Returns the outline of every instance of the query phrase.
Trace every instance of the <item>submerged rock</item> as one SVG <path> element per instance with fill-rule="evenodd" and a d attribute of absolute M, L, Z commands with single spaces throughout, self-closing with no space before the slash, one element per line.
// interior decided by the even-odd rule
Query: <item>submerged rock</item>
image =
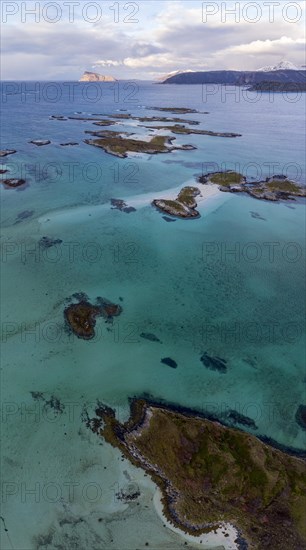
<path fill-rule="evenodd" d="M 112 209 L 116 209 L 121 211 L 127 213 L 135 212 L 137 210 L 133 207 L 129 207 L 123 200 L 119 199 L 111 199 L 111 201 Z"/>
<path fill-rule="evenodd" d="M 206 352 L 201 357 L 201 362 L 203 363 L 205 367 L 211 370 L 217 371 L 221 373 L 226 373 L 227 371 L 226 360 L 216 356 L 216 357 L 209 356 Z"/>
<path fill-rule="evenodd" d="M 258 429 L 256 424 L 253 419 L 250 418 L 234 410 L 230 410 L 224 415 L 227 420 L 235 424 L 239 424 L 253 429 L 256 430 Z"/>
<path fill-rule="evenodd" d="M 140 337 L 148 340 L 152 342 L 157 342 L 161 343 L 160 339 L 158 337 L 151 333 L 142 333 L 141 332 Z"/>
<path fill-rule="evenodd" d="M 170 367 L 175 369 L 178 366 L 176 362 L 172 359 L 168 357 L 161 359 L 161 363 L 162 363 Z"/>
<path fill-rule="evenodd" d="M 107 299 L 101 297 L 97 297 L 96 301 L 100 309 L 101 316 L 102 315 L 108 321 L 112 321 L 113 317 L 118 316 L 120 315 L 122 311 L 122 307 L 120 305 L 112 303 L 112 302 Z"/>
<path fill-rule="evenodd" d="M 261 220 L 266 221 L 266 218 L 263 218 L 259 213 L 252 211 L 250 211 L 251 216 L 252 218 Z"/>
<path fill-rule="evenodd" d="M 175 219 L 167 217 L 168 216 L 162 216 L 162 217 L 165 221 L 169 223 L 177 221 Z"/>
<path fill-rule="evenodd" d="M 297 409 L 295 417 L 296 421 L 300 427 L 304 430 L 306 430 L 306 405 L 302 405 L 302 403 Z"/>
<path fill-rule="evenodd" d="M 46 249 L 61 243 L 64 242 L 60 239 L 54 239 L 50 237 L 44 236 L 39 240 L 39 244 L 41 247 Z"/>

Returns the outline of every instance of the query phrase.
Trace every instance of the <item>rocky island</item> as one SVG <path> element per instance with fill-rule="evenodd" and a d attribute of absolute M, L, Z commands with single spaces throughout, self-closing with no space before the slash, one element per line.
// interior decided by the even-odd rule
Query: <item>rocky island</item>
<path fill-rule="evenodd" d="M 170 131 L 175 134 L 186 135 L 203 135 L 217 137 L 223 137 L 230 138 L 241 137 L 241 134 L 230 132 L 216 132 L 208 130 L 201 130 L 190 128 L 185 127 L 187 126 L 177 124 L 172 126 L 146 126 L 146 128 L 157 130 L 163 130 Z"/>
<path fill-rule="evenodd" d="M 6 179 L 2 180 L 1 178 L 1 183 L 3 184 L 5 188 L 10 189 L 14 189 L 18 188 L 22 186 L 25 186 L 26 182 L 24 179 L 20 178 L 8 178 L 10 179 Z"/>
<path fill-rule="evenodd" d="M 4 157 L 9 155 L 14 154 L 18 151 L 14 150 L 10 150 L 6 149 L 8 150 L 0 150 L 0 157 Z"/>
<path fill-rule="evenodd" d="M 94 339 L 95 333 L 96 317 L 102 316 L 106 321 L 111 322 L 115 316 L 119 316 L 121 314 L 122 310 L 121 306 L 113 303 L 104 298 L 98 297 L 94 305 L 89 302 L 87 296 L 81 293 L 80 295 L 75 296 L 81 299 L 76 303 L 70 304 L 64 311 L 64 316 L 68 327 L 77 337 L 86 340 Z"/>
<path fill-rule="evenodd" d="M 100 405 L 96 410 L 97 418 L 87 420 L 87 425 L 112 445 L 119 448 L 125 457 L 135 465 L 144 469 L 159 487 L 162 493 L 163 513 L 172 524 L 187 533 L 194 535 L 215 531 L 226 522 L 234 526 L 241 535 L 236 540 L 237 548 L 247 548 L 254 550 L 306 550 L 305 507 L 306 473 L 304 460 L 287 454 L 264 443 L 255 436 L 204 418 L 191 411 L 177 411 L 174 407 L 157 405 L 148 401 L 134 399 L 131 403 L 131 418 L 123 424 L 116 420 L 114 410 Z"/>
<path fill-rule="evenodd" d="M 224 192 L 239 193 L 246 193 L 257 199 L 275 201 L 292 199 L 295 197 L 306 197 L 306 190 L 305 188 L 290 180 L 284 175 L 275 175 L 262 181 L 255 182 L 247 181 L 243 175 L 234 171 L 229 170 L 227 171 L 210 173 L 200 176 L 198 182 L 204 184 L 213 184 L 218 185 L 219 189 Z"/>
<path fill-rule="evenodd" d="M 172 200 L 168 199 L 157 199 L 153 200 L 152 204 L 164 213 L 168 214 L 172 216 L 186 219 L 187 218 L 195 218 L 200 216 L 199 212 L 196 210 L 197 204 L 195 197 L 201 194 L 197 187 L 184 187 L 178 195 L 176 199 Z"/>
<path fill-rule="evenodd" d="M 122 158 L 126 158 L 129 153 L 143 153 L 151 155 L 161 153 L 169 153 L 174 150 L 191 150 L 196 148 L 192 145 L 172 146 L 172 142 L 174 138 L 170 138 L 166 136 L 155 136 L 150 141 L 146 141 L 124 137 L 123 137 L 122 133 L 108 131 L 108 133 L 100 134 L 101 137 L 97 139 L 88 139 L 84 140 L 85 143 L 102 149 L 109 154 Z"/>
<path fill-rule="evenodd" d="M 79 80 L 79 82 L 115 82 L 118 80 L 112 76 L 108 75 L 102 75 L 98 73 L 95 72 L 85 71 L 82 76 Z"/>

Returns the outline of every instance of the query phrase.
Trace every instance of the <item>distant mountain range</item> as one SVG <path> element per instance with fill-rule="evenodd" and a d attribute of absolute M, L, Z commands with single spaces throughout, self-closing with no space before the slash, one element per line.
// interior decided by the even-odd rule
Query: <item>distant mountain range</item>
<path fill-rule="evenodd" d="M 265 68 L 255 71 L 235 71 L 229 70 L 209 71 L 179 72 L 171 76 L 166 77 L 161 83 L 166 84 L 225 84 L 238 86 L 251 85 L 261 82 L 270 81 L 284 83 L 299 83 L 304 84 L 306 81 L 306 71 L 304 68 L 300 69 L 292 69 Z"/>

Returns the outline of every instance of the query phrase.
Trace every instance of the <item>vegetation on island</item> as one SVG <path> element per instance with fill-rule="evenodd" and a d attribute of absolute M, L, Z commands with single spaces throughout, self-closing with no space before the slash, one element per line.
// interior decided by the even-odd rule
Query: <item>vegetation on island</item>
<path fill-rule="evenodd" d="M 152 203 L 153 205 L 163 212 L 168 214 L 172 216 L 183 218 L 193 218 L 201 216 L 197 210 L 196 211 L 197 203 L 195 197 L 201 193 L 197 187 L 193 187 L 187 186 L 182 189 L 179 193 L 176 199 L 172 200 L 168 199 L 155 199 Z"/>
<path fill-rule="evenodd" d="M 278 550 L 306 550 L 306 524 L 305 520 L 306 498 L 306 473 L 304 460 L 287 454 L 264 443 L 253 435 L 220 424 L 192 414 L 179 412 L 170 407 L 153 405 L 143 400 L 133 400 L 131 410 L 131 417 L 125 424 L 120 424 L 112 410 L 102 406 L 95 411 L 101 420 L 89 421 L 92 429 L 103 436 L 106 441 L 119 448 L 129 460 L 149 473 L 162 491 L 164 512 L 169 521 L 186 532 L 194 535 L 215 530 L 222 522 L 232 523 L 247 541 L 250 549 L 257 550 L 269 549 Z"/>
<path fill-rule="evenodd" d="M 237 193 L 242 192 L 247 193 L 251 196 L 258 199 L 274 201 L 291 199 L 295 197 L 306 197 L 306 191 L 305 187 L 301 186 L 287 178 L 285 175 L 276 175 L 263 181 L 254 182 L 248 181 L 246 179 L 243 175 L 237 172 L 228 170 L 229 171 L 211 173 L 203 175 L 198 178 L 199 183 L 206 184 L 214 184 L 218 185 L 220 190 L 224 191 Z"/>
<path fill-rule="evenodd" d="M 108 153 L 123 158 L 127 157 L 129 152 L 144 153 L 149 154 L 168 153 L 176 149 L 186 150 L 195 149 L 195 147 L 190 145 L 176 146 L 170 146 L 173 139 L 166 136 L 155 136 L 150 141 L 146 141 L 124 137 L 117 132 L 109 132 L 109 135 L 96 139 L 89 139 L 85 140 L 85 143 L 102 149 Z"/>
<path fill-rule="evenodd" d="M 148 128 L 156 130 L 163 130 L 170 131 L 175 134 L 190 135 L 194 134 L 195 135 L 204 135 L 216 137 L 226 137 L 228 138 L 241 137 L 241 134 L 231 133 L 233 132 L 216 132 L 208 130 L 200 130 L 191 128 L 187 128 L 186 126 L 177 124 L 172 126 L 149 126 L 151 127 L 145 126 Z"/>

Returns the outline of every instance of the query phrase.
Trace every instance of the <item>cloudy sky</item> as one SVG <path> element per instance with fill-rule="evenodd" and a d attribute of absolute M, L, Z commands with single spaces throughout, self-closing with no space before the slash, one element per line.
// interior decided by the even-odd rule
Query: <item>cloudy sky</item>
<path fill-rule="evenodd" d="M 286 59 L 299 66 L 305 65 L 305 1 L 288 2 L 284 0 L 271 2 L 227 1 L 162 0 L 158 1 L 142 0 L 131 2 L 72 0 L 10 1 L 2 0 L 1 14 L 2 48 L 1 78 L 5 80 L 77 80 L 84 70 L 92 70 L 124 79 L 153 79 L 175 70 L 242 69 L 251 70 Z M 235 13 L 229 13 L 235 6 Z"/>

